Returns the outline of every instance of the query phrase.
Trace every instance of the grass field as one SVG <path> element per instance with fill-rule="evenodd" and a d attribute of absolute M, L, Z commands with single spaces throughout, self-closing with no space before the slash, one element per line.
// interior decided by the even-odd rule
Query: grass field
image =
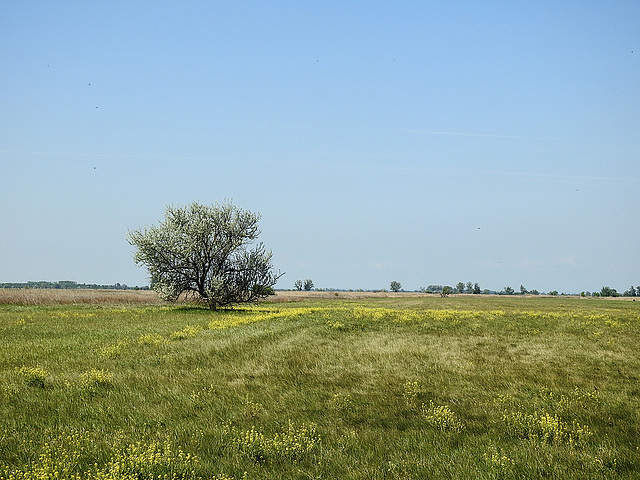
<path fill-rule="evenodd" d="M 286 299 L 232 311 L 212 311 L 187 305 L 165 306 L 148 296 L 135 301 L 116 296 L 63 302 L 5 299 L 0 308 L 0 479 L 235 479 L 537 479 L 595 479 L 640 478 L 640 302 L 561 298 L 395 296 L 343 299 L 337 298 Z"/>

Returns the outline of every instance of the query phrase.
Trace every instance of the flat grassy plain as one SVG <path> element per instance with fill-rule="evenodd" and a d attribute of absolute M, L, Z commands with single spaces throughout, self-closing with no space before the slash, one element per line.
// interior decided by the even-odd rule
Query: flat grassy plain
<path fill-rule="evenodd" d="M 0 299 L 0 479 L 234 479 L 597 479 L 640 478 L 640 302 L 595 299 L 477 296 L 374 296 L 370 298 L 297 298 L 281 296 L 276 301 L 234 310 L 210 311 L 193 305 L 162 305 L 146 292 L 134 301 L 125 291 L 87 301 Z"/>

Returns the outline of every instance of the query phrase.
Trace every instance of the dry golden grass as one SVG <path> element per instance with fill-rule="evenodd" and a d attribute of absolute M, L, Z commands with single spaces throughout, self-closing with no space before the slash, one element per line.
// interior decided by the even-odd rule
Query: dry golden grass
<path fill-rule="evenodd" d="M 160 305 L 168 303 L 160 299 L 154 291 L 148 290 L 109 290 L 77 289 L 0 289 L 0 304 L 27 305 L 111 304 L 148 305 Z M 399 292 L 343 291 L 277 291 L 276 294 L 265 300 L 270 303 L 277 303 L 327 299 L 352 300 L 371 298 L 383 298 L 426 297 L 440 297 L 436 294 L 413 292 Z M 486 295 L 455 294 L 451 297 L 487 298 Z M 511 298 L 525 298 L 518 295 L 516 296 L 490 296 L 490 297 L 506 299 Z M 611 300 L 636 300 L 631 298 L 617 297 Z M 540 294 L 539 298 L 548 297 Z M 569 296 L 556 298 L 570 298 Z"/>
<path fill-rule="evenodd" d="M 71 304 L 163 304 L 155 292 L 148 290 L 123 290 L 63 289 L 0 289 L 0 304 L 27 305 L 48 305 Z"/>
<path fill-rule="evenodd" d="M 0 289 L 0 304 L 27 305 L 55 305 L 78 304 L 165 304 L 153 290 L 109 290 L 77 289 Z M 266 302 L 284 302 L 326 299 L 337 299 L 350 300 L 368 298 L 391 298 L 429 296 L 431 295 L 414 292 L 365 292 L 301 291 L 277 291 L 275 295 L 267 298 Z"/>

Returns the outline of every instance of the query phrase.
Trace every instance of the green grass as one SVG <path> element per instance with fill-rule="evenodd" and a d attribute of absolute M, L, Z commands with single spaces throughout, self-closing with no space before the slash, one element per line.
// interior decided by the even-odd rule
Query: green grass
<path fill-rule="evenodd" d="M 211 311 L 194 307 L 81 305 L 47 306 L 0 305 L 0 479 L 84 478 L 89 479 L 322 479 L 535 478 L 565 479 L 640 478 L 640 306 L 637 302 L 559 298 L 452 297 L 443 298 L 427 296 L 350 301 L 328 300 L 270 304 L 232 311 Z"/>

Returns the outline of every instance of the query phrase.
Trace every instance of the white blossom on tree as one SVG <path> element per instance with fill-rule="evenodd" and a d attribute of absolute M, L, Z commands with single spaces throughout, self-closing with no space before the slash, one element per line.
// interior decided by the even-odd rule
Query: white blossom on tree
<path fill-rule="evenodd" d="M 134 255 L 135 262 L 149 269 L 152 288 L 164 299 L 175 302 L 181 294 L 201 300 L 212 309 L 243 303 L 256 301 L 269 295 L 281 274 L 275 274 L 271 263 L 272 253 L 261 243 L 252 245 L 259 235 L 258 221 L 261 215 L 238 208 L 230 203 L 207 206 L 194 202 L 187 206 L 167 207 L 164 221 L 157 225 L 129 232 L 128 242 L 137 249 Z"/>

